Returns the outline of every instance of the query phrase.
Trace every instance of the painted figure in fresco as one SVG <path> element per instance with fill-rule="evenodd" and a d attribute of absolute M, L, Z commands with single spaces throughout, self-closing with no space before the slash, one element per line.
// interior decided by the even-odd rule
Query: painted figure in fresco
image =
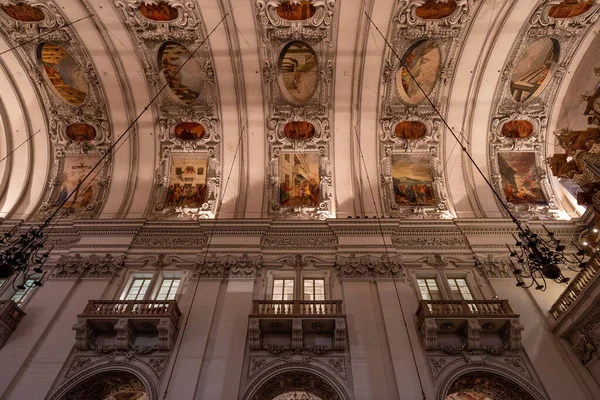
<path fill-rule="evenodd" d="M 61 206 L 64 202 L 68 196 L 68 191 L 66 186 L 63 186 L 61 191 L 54 205 L 57 206 Z"/>
<path fill-rule="evenodd" d="M 290 192 L 292 188 L 291 188 L 284 183 L 283 182 L 280 186 L 280 203 L 285 206 L 287 206 L 291 197 Z"/>
<path fill-rule="evenodd" d="M 450 15 L 455 11 L 457 7 L 456 0 L 425 0 L 423 4 L 415 9 L 416 16 L 423 19 L 439 19 L 444 18 Z"/>
<path fill-rule="evenodd" d="M 182 186 L 178 183 L 174 184 L 170 184 L 168 189 L 165 204 L 167 206 L 177 206 L 200 207 L 203 205 L 206 200 L 206 193 L 207 189 L 205 184 L 198 184 L 194 187 L 187 185 Z"/>
<path fill-rule="evenodd" d="M 44 20 L 45 16 L 39 8 L 33 7 L 27 4 L 22 3 L 18 4 L 14 4 L 1 6 L 2 10 L 13 19 L 25 22 L 38 22 Z"/>
<path fill-rule="evenodd" d="M 91 201 L 93 195 L 93 191 L 91 186 L 89 186 L 83 194 L 82 197 L 81 201 L 81 205 L 84 207 L 88 205 Z"/>
<path fill-rule="evenodd" d="M 288 1 L 283 1 L 277 10 L 278 15 L 282 18 L 288 20 L 305 20 L 312 17 L 315 12 L 314 6 L 310 4 L 310 2 L 305 0 L 299 4 L 295 4 Z"/>

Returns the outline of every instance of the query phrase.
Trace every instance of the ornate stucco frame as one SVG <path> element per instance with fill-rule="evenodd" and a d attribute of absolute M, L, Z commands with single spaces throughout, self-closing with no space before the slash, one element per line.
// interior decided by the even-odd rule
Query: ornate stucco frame
<path fill-rule="evenodd" d="M 151 219 L 165 219 L 182 218 L 191 219 L 214 218 L 219 204 L 222 148 L 222 129 L 219 96 L 212 52 L 206 39 L 206 32 L 200 13 L 194 2 L 186 1 L 170 1 L 169 5 L 178 10 L 178 17 L 171 21 L 153 21 L 143 16 L 139 10 L 142 0 L 113 0 L 112 5 L 121 16 L 124 24 L 130 27 L 129 32 L 136 45 L 138 56 L 142 61 L 150 92 L 156 95 L 167 82 L 161 70 L 159 56 L 162 45 L 167 42 L 174 42 L 183 46 L 191 53 L 198 49 L 190 61 L 199 64 L 203 79 L 203 87 L 200 95 L 192 104 L 186 104 L 175 99 L 167 87 L 159 96 L 153 105 L 158 127 L 159 155 L 155 186 L 147 211 L 147 217 Z M 207 187 L 211 196 L 207 196 L 208 201 L 198 208 L 165 206 L 172 156 L 180 153 L 193 157 L 197 156 L 208 159 Z M 194 141 L 178 139 L 174 134 L 174 127 L 181 122 L 200 122 L 206 130 L 203 137 Z"/>
<path fill-rule="evenodd" d="M 276 12 L 282 0 L 256 0 L 258 35 L 265 43 L 260 52 L 261 61 L 263 65 L 263 80 L 265 88 L 266 130 L 268 145 L 267 190 L 267 212 L 277 219 L 296 217 L 314 219 L 323 219 L 335 216 L 335 195 L 333 189 L 333 162 L 331 154 L 334 79 L 333 70 L 335 50 L 335 33 L 332 26 L 335 15 L 336 0 L 310 0 L 316 11 L 311 18 L 301 21 L 293 21 L 282 19 Z M 320 153 L 319 177 L 320 181 L 320 200 L 318 207 L 289 207 L 280 205 L 280 196 L 279 155 L 286 153 Z M 319 79 L 315 93 L 305 104 L 298 105 L 286 100 L 279 86 L 278 71 L 279 59 L 285 46 L 292 41 L 302 41 L 311 46 L 318 60 Z M 305 140 L 288 139 L 284 134 L 284 125 L 294 121 L 308 121 L 315 127 L 315 136 Z"/>
<path fill-rule="evenodd" d="M 448 98 L 455 67 L 455 62 L 461 49 L 462 38 L 466 35 L 471 18 L 476 9 L 475 2 L 471 0 L 459 0 L 455 11 L 447 17 L 439 20 L 425 20 L 416 16 L 416 8 L 423 4 L 420 0 L 404 0 L 399 2 L 394 12 L 388 38 L 393 50 L 387 49 L 384 54 L 382 77 L 382 87 L 384 95 L 380 103 L 380 131 L 378 138 L 381 173 L 380 187 L 385 215 L 398 218 L 421 218 L 436 219 L 453 217 L 452 204 L 447 191 L 441 138 L 444 131 L 443 123 L 426 99 L 417 104 L 409 104 L 402 100 L 397 89 L 397 73 L 401 70 L 402 66 L 396 55 L 401 56 L 413 45 L 422 40 L 433 40 L 440 50 L 440 67 L 435 84 L 428 96 L 443 114 L 448 105 Z M 397 204 L 394 195 L 391 167 L 391 159 L 393 155 L 402 153 L 428 153 L 431 157 L 431 177 L 436 205 L 430 206 L 402 206 Z M 394 130 L 397 124 L 402 121 L 416 121 L 424 124 L 427 132 L 421 139 L 408 140 L 397 137 Z"/>

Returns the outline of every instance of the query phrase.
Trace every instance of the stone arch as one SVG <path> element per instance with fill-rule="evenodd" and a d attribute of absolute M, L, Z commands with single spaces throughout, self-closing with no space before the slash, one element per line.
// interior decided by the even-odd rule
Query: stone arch
<path fill-rule="evenodd" d="M 445 400 L 448 395 L 460 391 L 464 391 L 471 390 L 486 395 L 494 400 L 546 400 L 547 398 L 534 384 L 532 379 L 524 379 L 513 371 L 495 366 L 485 365 L 474 365 L 470 366 L 465 366 L 454 369 L 443 378 L 436 394 L 436 399 L 441 400 Z"/>
<path fill-rule="evenodd" d="M 352 400 L 345 389 L 336 379 L 325 372 L 306 366 L 291 366 L 286 368 L 276 368 L 266 371 L 251 384 L 250 384 L 242 400 L 270 400 L 278 396 L 289 392 L 298 391 L 302 391 L 318 397 L 322 399 L 341 400 Z"/>
<path fill-rule="evenodd" d="M 154 379 L 142 369 L 133 365 L 103 365 L 101 366 L 91 367 L 63 382 L 59 388 L 49 399 L 52 400 L 73 400 L 78 399 L 101 400 L 113 394 L 112 392 L 119 389 L 116 385 L 124 388 L 131 389 L 132 394 L 137 388 L 143 393 L 147 393 L 147 400 L 158 400 L 158 395 Z M 85 393 L 94 393 L 100 397 L 90 397 Z M 117 384 L 110 385 L 106 382 L 117 382 Z"/>

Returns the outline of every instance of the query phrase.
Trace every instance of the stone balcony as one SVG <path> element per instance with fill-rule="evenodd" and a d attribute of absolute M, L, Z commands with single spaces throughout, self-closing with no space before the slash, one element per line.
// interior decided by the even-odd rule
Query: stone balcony
<path fill-rule="evenodd" d="M 550 315 L 554 321 L 550 330 L 559 337 L 568 341 L 571 350 L 588 369 L 595 369 L 600 376 L 600 301 L 600 272 L 600 254 L 596 253 L 588 262 L 588 267 L 577 274 L 552 306 L 550 310 Z"/>
<path fill-rule="evenodd" d="M 134 350 L 139 352 L 168 351 L 172 349 L 175 340 L 181 313 L 175 300 L 159 301 L 90 300 L 82 313 L 78 315 L 78 321 L 73 328 L 76 332 L 76 348 L 83 351 L 90 350 L 106 353 L 116 350 Z"/>
<path fill-rule="evenodd" d="M 345 316 L 342 312 L 342 302 L 338 300 L 314 301 L 280 301 L 254 300 L 252 312 L 249 316 L 249 346 L 252 351 L 266 350 L 274 355 L 287 350 L 309 350 L 315 353 L 323 353 L 329 351 L 344 351 L 346 339 L 346 323 Z"/>
<path fill-rule="evenodd" d="M 2 300 L 0 303 L 0 349 L 2 347 L 8 338 L 16 328 L 18 324 L 21 319 L 25 314 L 16 304 L 13 300 Z"/>
<path fill-rule="evenodd" d="M 521 349 L 521 332 L 523 328 L 519 321 L 519 315 L 515 314 L 506 300 L 434 300 L 421 300 L 417 310 L 418 326 L 423 340 L 423 344 L 426 351 L 433 351 L 440 350 L 450 353 L 457 353 L 465 350 L 469 351 L 484 350 L 492 354 L 499 354 L 506 350 L 516 351 Z"/>

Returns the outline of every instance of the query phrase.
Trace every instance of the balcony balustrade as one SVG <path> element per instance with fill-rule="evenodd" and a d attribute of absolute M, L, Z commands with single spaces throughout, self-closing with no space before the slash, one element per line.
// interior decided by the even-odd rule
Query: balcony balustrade
<path fill-rule="evenodd" d="M 285 316 L 294 317 L 308 316 L 315 317 L 322 317 L 343 316 L 341 309 L 342 307 L 342 302 L 338 300 L 322 301 L 303 301 L 301 300 L 287 301 L 254 300 L 253 305 L 253 311 L 251 316 L 266 317 L 270 316 L 275 317 Z"/>
<path fill-rule="evenodd" d="M 136 342 L 137 336 L 144 336 L 144 347 L 164 351 L 171 350 L 181 315 L 179 308 L 175 300 L 156 301 L 99 300 L 90 300 L 82 313 L 78 315 L 78 322 L 73 328 L 76 332 L 76 347 L 80 350 L 96 350 L 104 352 L 114 350 L 127 350 L 139 346 Z"/>
<path fill-rule="evenodd" d="M 561 295 L 555 302 L 551 308 L 550 313 L 555 320 L 558 320 L 577 300 L 587 287 L 588 288 L 600 269 L 600 255 L 596 254 L 593 258 L 589 260 L 587 268 L 581 271 L 574 277 Z"/>
<path fill-rule="evenodd" d="M 341 351 L 345 349 L 346 326 L 345 317 L 342 311 L 342 300 L 310 301 L 300 300 L 286 301 L 254 300 L 252 312 L 249 316 L 249 338 L 250 350 L 257 351 L 264 350 L 275 353 L 287 350 L 310 350 L 314 352 Z"/>
<path fill-rule="evenodd" d="M 2 300 L 0 303 L 0 348 L 2 347 L 12 332 L 16 330 L 18 324 L 21 319 L 25 314 L 17 305 L 14 301 L 10 300 Z"/>
<path fill-rule="evenodd" d="M 417 310 L 418 326 L 421 332 L 426 350 L 431 351 L 448 347 L 458 348 L 463 347 L 469 351 L 487 347 L 497 349 L 519 350 L 521 346 L 521 332 L 523 328 L 518 319 L 519 315 L 515 314 L 506 300 L 421 300 Z M 482 344 L 482 334 L 485 338 Z"/>

